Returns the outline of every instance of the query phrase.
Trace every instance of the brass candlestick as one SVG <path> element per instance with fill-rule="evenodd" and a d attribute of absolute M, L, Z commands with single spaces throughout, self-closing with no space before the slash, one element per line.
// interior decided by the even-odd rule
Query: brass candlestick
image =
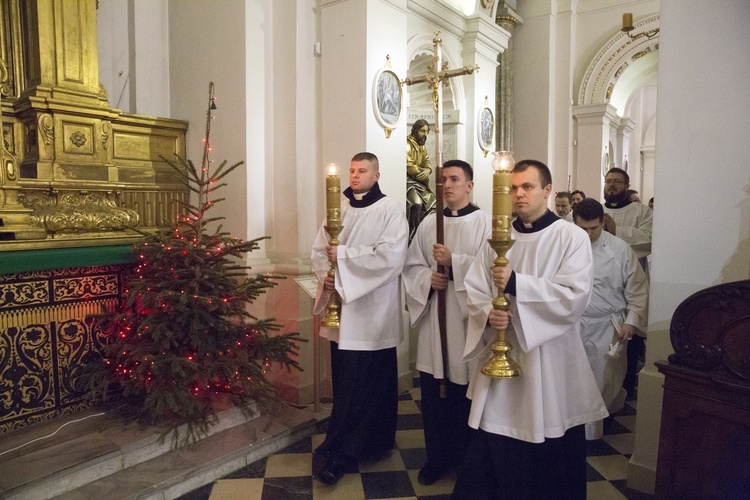
<path fill-rule="evenodd" d="M 341 224 L 341 215 L 340 204 L 341 200 L 340 181 L 339 174 L 340 168 L 338 164 L 332 163 L 327 166 L 326 188 L 327 223 L 325 229 L 329 236 L 329 245 L 334 246 L 339 246 L 338 236 L 343 228 Z M 321 326 L 332 328 L 338 328 L 340 324 L 341 298 L 335 290 L 329 297 L 324 315 L 320 322 Z M 329 271 L 328 276 L 335 279 L 336 264 L 332 263 Z"/>
<path fill-rule="evenodd" d="M 495 170 L 493 177 L 493 218 L 492 237 L 488 241 L 497 255 L 493 262 L 493 267 L 505 267 L 509 262 L 505 255 L 515 242 L 511 237 L 512 195 L 511 191 L 512 183 L 512 175 L 511 170 L 514 164 L 512 152 L 506 151 L 497 151 L 493 160 L 492 165 Z M 494 356 L 482 367 L 482 373 L 493 378 L 511 378 L 521 375 L 521 367 L 507 354 L 513 347 L 505 338 L 505 329 L 498 329 L 497 334 L 497 340 L 490 346 Z M 493 309 L 497 310 L 508 311 L 511 305 L 502 292 L 492 301 Z"/>

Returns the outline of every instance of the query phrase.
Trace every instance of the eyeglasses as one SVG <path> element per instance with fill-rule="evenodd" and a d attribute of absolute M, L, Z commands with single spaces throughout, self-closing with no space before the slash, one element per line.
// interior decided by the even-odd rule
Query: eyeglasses
<path fill-rule="evenodd" d="M 626 184 L 626 182 L 622 180 L 618 179 L 607 179 L 609 180 L 605 180 L 604 184 L 607 185 L 611 185 L 613 184 L 618 185 L 622 185 Z"/>

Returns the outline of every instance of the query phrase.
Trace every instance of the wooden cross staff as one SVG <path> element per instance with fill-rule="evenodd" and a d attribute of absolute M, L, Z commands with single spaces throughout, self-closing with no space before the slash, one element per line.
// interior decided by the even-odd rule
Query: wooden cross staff
<path fill-rule="evenodd" d="M 480 69 L 478 65 L 449 70 L 447 68 L 447 62 L 442 62 L 441 49 L 443 44 L 438 30 L 433 40 L 434 52 L 433 63 L 428 69 L 428 73 L 403 80 L 402 84 L 411 85 L 426 82 L 432 90 L 432 96 L 435 113 L 435 145 L 436 227 L 436 241 L 439 245 L 444 243 L 443 205 L 443 179 L 442 124 L 443 113 L 442 100 L 442 88 L 450 78 L 471 74 Z M 440 333 L 443 368 L 443 378 L 439 380 L 440 396 L 444 400 L 447 396 L 447 342 L 445 322 L 446 306 L 444 290 L 437 290 L 438 308 L 438 320 Z M 437 272 L 446 273 L 445 267 L 439 264 Z"/>

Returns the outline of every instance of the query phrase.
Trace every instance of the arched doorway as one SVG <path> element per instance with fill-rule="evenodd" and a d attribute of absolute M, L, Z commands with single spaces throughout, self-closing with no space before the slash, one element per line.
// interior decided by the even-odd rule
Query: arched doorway
<path fill-rule="evenodd" d="M 609 159 L 607 169 L 614 166 L 628 170 L 631 180 L 631 187 L 639 191 L 644 202 L 653 195 L 655 144 L 653 140 L 656 114 L 656 82 L 658 70 L 659 37 L 630 39 L 626 34 L 619 32 L 603 46 L 592 60 L 583 76 L 576 105 L 573 109 L 577 149 L 574 155 L 573 183 L 592 197 L 601 197 L 603 178 L 602 159 L 605 155 Z M 658 28 L 659 16 L 655 15 L 635 23 L 635 33 Z"/>

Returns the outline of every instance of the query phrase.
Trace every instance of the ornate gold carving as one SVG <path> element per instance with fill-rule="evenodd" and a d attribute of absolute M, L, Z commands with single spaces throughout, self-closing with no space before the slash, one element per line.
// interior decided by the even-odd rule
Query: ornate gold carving
<path fill-rule="evenodd" d="M 109 149 L 110 138 L 112 134 L 112 124 L 108 121 L 102 121 L 101 124 L 102 147 L 105 151 Z"/>
<path fill-rule="evenodd" d="M 75 131 L 75 132 L 71 134 L 70 139 L 71 143 L 75 145 L 75 146 L 79 148 L 86 144 L 87 140 L 86 136 L 80 131 Z"/>
<path fill-rule="evenodd" d="M 53 141 L 54 137 L 54 120 L 50 114 L 43 113 L 38 116 L 37 121 L 41 142 L 42 142 L 46 145 L 51 145 Z"/>
<path fill-rule="evenodd" d="M 6 151 L 12 154 L 15 154 L 15 150 L 14 131 L 13 126 L 9 124 L 3 124 L 2 129 L 3 141 L 3 145 Z"/>
<path fill-rule="evenodd" d="M 69 191 L 59 192 L 54 190 L 46 193 L 35 192 L 32 196 L 26 196 L 25 201 L 34 211 L 34 218 L 50 233 L 77 233 L 106 230 L 121 231 L 129 227 L 134 227 L 138 225 L 139 218 L 137 213 L 133 210 L 118 207 L 115 198 L 115 192 L 101 192 Z M 64 235 L 55 234 L 56 238 Z"/>
<path fill-rule="evenodd" d="M 187 199 L 188 189 L 175 179 L 162 157 L 185 156 L 185 137 L 187 123 L 177 120 L 128 114 L 107 105 L 107 92 L 98 80 L 96 13 L 93 2 L 55 2 L 56 8 L 44 3 L 13 0 L 0 9 L 0 93 L 13 99 L 12 106 L 4 103 L 3 139 L 14 163 L 8 164 L 9 155 L 0 160 L 0 238 L 0 251 L 77 246 L 76 239 L 89 246 L 95 238 L 105 244 L 133 241 L 138 235 L 125 229 L 147 219 L 146 228 L 167 227 L 175 222 L 180 207 L 174 202 Z M 126 194 L 129 200 L 141 200 L 136 209 L 125 205 Z"/>
<path fill-rule="evenodd" d="M 6 62 L 0 57 L 0 94 L 3 98 L 12 95 L 12 90 L 10 84 L 10 74 Z"/>
<path fill-rule="evenodd" d="M 504 14 L 496 16 L 496 24 L 498 25 L 507 31 L 512 33 L 515 27 L 519 24 L 519 20 L 511 15 Z"/>
<path fill-rule="evenodd" d="M 606 96 L 607 99 L 610 99 L 614 89 L 614 84 L 612 83 L 610 83 L 607 89 Z"/>
<path fill-rule="evenodd" d="M 636 60 L 650 53 L 651 52 L 651 48 L 649 47 L 645 50 L 643 50 L 633 54 L 632 59 L 635 60 Z"/>

